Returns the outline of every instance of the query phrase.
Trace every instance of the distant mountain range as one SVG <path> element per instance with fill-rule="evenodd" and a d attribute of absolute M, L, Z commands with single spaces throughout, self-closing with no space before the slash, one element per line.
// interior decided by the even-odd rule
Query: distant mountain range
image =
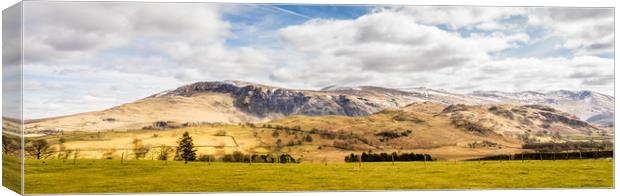
<path fill-rule="evenodd" d="M 461 103 L 470 104 L 502 104 L 525 105 L 546 105 L 574 115 L 583 120 L 599 125 L 612 126 L 614 122 L 614 97 L 600 93 L 589 91 L 572 91 L 562 90 L 546 92 L 525 91 L 521 92 L 482 91 L 477 91 L 467 94 L 458 94 L 423 88 L 402 89 L 401 90 L 421 93 L 429 95 L 430 100 L 440 100 L 444 103 L 449 104 Z"/>
<path fill-rule="evenodd" d="M 319 90 L 303 90 L 282 88 L 240 81 L 214 81 L 212 82 L 199 82 L 179 87 L 179 88 L 158 93 L 143 99 L 101 111 L 84 113 L 68 116 L 30 121 L 26 125 L 26 130 L 33 132 L 44 130 L 78 130 L 93 131 L 97 130 L 138 129 L 152 124 L 157 121 L 165 121 L 181 123 L 194 122 L 211 122 L 230 123 L 263 122 L 294 115 L 315 116 L 335 115 L 352 116 L 367 116 L 388 109 L 401 109 L 414 103 L 429 102 L 446 107 L 457 104 L 490 106 L 495 105 L 511 105 L 509 108 L 525 105 L 540 105 L 557 109 L 568 119 L 572 119 L 603 127 L 613 126 L 613 109 L 614 97 L 590 91 L 553 91 L 544 93 L 529 91 L 512 93 L 496 91 L 478 91 L 467 94 L 461 94 L 425 88 L 413 88 L 393 89 L 373 86 L 343 87 L 330 86 Z"/>

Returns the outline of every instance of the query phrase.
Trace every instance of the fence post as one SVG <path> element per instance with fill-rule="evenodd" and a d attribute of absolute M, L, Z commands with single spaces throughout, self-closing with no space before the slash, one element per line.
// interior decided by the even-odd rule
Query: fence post
<path fill-rule="evenodd" d="M 392 165 L 394 165 L 394 155 L 392 153 L 391 157 Z"/>
<path fill-rule="evenodd" d="M 524 163 L 524 154 L 522 151 L 521 156 L 522 163 Z"/>
<path fill-rule="evenodd" d="M 539 158 L 541 162 L 543 160 L 542 155 L 543 154 L 539 152 Z"/>
<path fill-rule="evenodd" d="M 358 165 L 361 169 L 361 164 L 362 160 L 361 159 L 361 155 L 358 160 Z"/>
<path fill-rule="evenodd" d="M 79 151 L 77 148 L 74 153 L 73 165 L 76 165 L 76 160 L 78 156 L 79 152 Z"/>
<path fill-rule="evenodd" d="M 124 154 L 124 152 L 122 152 L 121 157 L 121 164 L 123 164 Z"/>

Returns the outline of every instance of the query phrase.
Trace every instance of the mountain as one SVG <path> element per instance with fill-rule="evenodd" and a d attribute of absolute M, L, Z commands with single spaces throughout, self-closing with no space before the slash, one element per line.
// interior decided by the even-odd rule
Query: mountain
<path fill-rule="evenodd" d="M 293 115 L 314 116 L 339 115 L 346 116 L 366 116 L 385 110 L 401 109 L 413 103 L 432 102 L 444 107 L 457 104 L 476 105 L 541 105 L 567 112 L 560 115 L 567 118 L 579 120 L 590 120 L 591 122 L 613 124 L 613 97 L 589 91 L 578 92 L 564 91 L 555 91 L 547 93 L 530 92 L 508 93 L 496 91 L 479 91 L 468 94 L 451 93 L 446 91 L 423 88 L 393 89 L 373 86 L 345 87 L 332 86 L 319 90 L 306 90 L 282 88 L 240 81 L 214 81 L 212 82 L 198 82 L 155 94 L 140 100 L 104 110 L 54 118 L 34 120 L 26 123 L 26 131 L 34 133 L 44 131 L 90 131 L 113 130 L 129 130 L 164 126 L 179 126 L 189 123 L 231 123 L 264 122 Z"/>
<path fill-rule="evenodd" d="M 491 133 L 499 134 L 507 138 L 520 139 L 523 143 L 532 142 L 539 142 L 560 141 L 564 139 L 573 140 L 569 138 L 560 138 L 563 136 L 588 135 L 604 135 L 608 134 L 606 130 L 596 127 L 587 122 L 581 120 L 575 116 L 558 110 L 548 106 L 538 105 L 509 105 L 505 104 L 499 105 L 477 105 L 471 106 L 460 104 L 455 105 L 451 105 L 443 109 L 439 115 L 451 119 L 452 123 L 457 127 L 461 127 L 480 134 Z"/>
<path fill-rule="evenodd" d="M 269 118 L 293 115 L 307 115 L 311 116 L 330 115 L 362 116 L 371 114 L 387 108 L 397 108 L 415 101 L 419 101 L 417 93 L 407 92 L 377 87 L 364 86 L 354 90 L 344 89 L 320 91 L 287 89 L 238 81 L 225 81 L 223 82 L 200 82 L 180 87 L 174 90 L 157 94 L 147 98 L 174 97 L 178 96 L 189 97 L 207 92 L 216 93 L 223 93 L 229 95 L 233 100 L 233 104 L 240 110 L 261 118 Z"/>
<path fill-rule="evenodd" d="M 552 91 L 544 93 L 529 91 L 511 93 L 495 91 L 476 91 L 467 95 L 476 100 L 485 100 L 489 103 L 504 103 L 525 105 L 527 104 L 546 105 L 574 115 L 583 120 L 593 123 L 606 126 L 613 125 L 614 103 L 614 97 L 591 91 L 574 91 L 561 90 L 557 91 Z"/>
<path fill-rule="evenodd" d="M 321 116 L 328 115 L 365 116 L 389 108 L 398 108 L 416 101 L 422 101 L 417 93 L 401 91 L 377 87 L 360 87 L 362 90 L 345 90 L 321 91 L 288 89 L 239 81 L 216 81 L 212 82 L 199 82 L 179 87 L 179 88 L 158 93 L 135 102 L 125 104 L 105 110 L 55 118 L 35 120 L 26 125 L 26 132 L 65 130 L 76 131 L 123 130 L 140 129 L 151 125 L 157 122 L 186 123 L 201 123 L 208 122 L 231 123 L 261 122 L 293 115 Z"/>

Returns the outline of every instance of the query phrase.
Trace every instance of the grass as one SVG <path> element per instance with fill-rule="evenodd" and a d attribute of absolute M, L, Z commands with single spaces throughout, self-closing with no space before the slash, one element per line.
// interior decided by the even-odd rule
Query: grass
<path fill-rule="evenodd" d="M 18 193 L 22 192 L 21 191 L 21 166 L 19 158 L 14 156 L 2 154 L 2 185 L 7 188 Z"/>
<path fill-rule="evenodd" d="M 244 191 L 307 191 L 330 190 L 403 190 L 426 189 L 492 189 L 525 188 L 613 188 L 613 160 L 603 160 L 516 161 L 460 162 L 409 162 L 383 163 L 362 163 L 361 167 L 356 163 L 313 164 L 309 163 L 294 164 L 236 163 L 215 163 L 195 162 L 185 165 L 181 162 L 136 160 L 128 161 L 121 165 L 119 160 L 77 160 L 76 166 L 71 159 L 64 162 L 60 160 L 26 160 L 25 190 L 27 194 L 60 193 L 119 193 L 142 192 L 221 192 Z"/>

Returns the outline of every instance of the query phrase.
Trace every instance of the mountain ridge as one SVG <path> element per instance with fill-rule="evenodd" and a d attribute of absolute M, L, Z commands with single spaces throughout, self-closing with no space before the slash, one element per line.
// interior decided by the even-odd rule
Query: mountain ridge
<path fill-rule="evenodd" d="M 613 125 L 613 97 L 590 91 L 575 92 L 567 91 L 552 91 L 555 93 L 542 93 L 531 91 L 516 93 L 509 93 L 498 91 L 480 91 L 469 94 L 461 94 L 426 88 L 395 89 L 373 86 L 364 86 L 349 88 L 333 87 L 322 90 L 307 90 L 283 88 L 241 81 L 209 81 L 192 83 L 170 90 L 160 92 L 134 102 L 124 104 L 105 110 L 39 120 L 29 121 L 27 128 L 32 130 L 55 129 L 94 129 L 115 129 L 121 127 L 125 129 L 139 129 L 156 121 L 237 123 L 262 122 L 294 115 L 315 116 L 333 115 L 356 116 L 367 116 L 388 109 L 401 109 L 413 103 L 424 102 L 438 103 L 444 107 L 457 104 L 476 105 L 496 105 L 500 104 L 521 105 L 543 105 L 559 109 L 577 117 L 584 121 L 588 120 L 608 126 Z M 61 124 L 69 118 L 71 126 Z M 572 104 L 580 107 L 572 108 L 567 106 Z M 522 96 L 528 94 L 533 96 Z"/>

